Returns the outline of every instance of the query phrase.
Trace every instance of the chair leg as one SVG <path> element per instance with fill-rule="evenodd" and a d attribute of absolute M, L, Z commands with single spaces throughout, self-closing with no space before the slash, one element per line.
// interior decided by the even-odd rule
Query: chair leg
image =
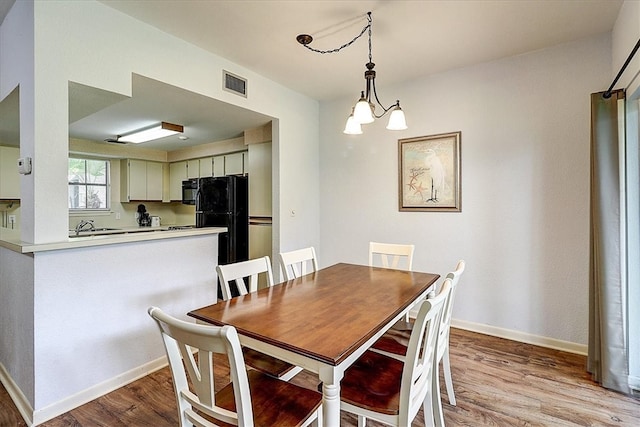
<path fill-rule="evenodd" d="M 323 422 L 322 413 L 323 415 L 322 408 L 321 406 L 317 412 L 316 417 L 310 425 L 310 426 L 315 427 L 323 427 L 324 423 Z"/>
<path fill-rule="evenodd" d="M 449 399 L 449 403 L 453 406 L 456 406 L 456 401 L 453 386 L 451 372 L 449 355 L 449 351 L 448 346 L 444 352 L 443 359 L 443 371 L 447 393 Z"/>
<path fill-rule="evenodd" d="M 366 423 L 367 421 L 366 417 L 359 415 L 358 416 L 358 427 L 366 427 Z"/>
<path fill-rule="evenodd" d="M 435 427 L 444 427 L 444 418 L 442 405 L 441 400 L 440 388 L 438 366 L 436 361 L 433 367 L 432 389 L 431 398 L 433 413 L 433 418 L 435 422 Z M 426 426 L 426 420 L 425 423 Z"/>
<path fill-rule="evenodd" d="M 423 403 L 424 423 L 425 427 L 434 427 L 433 399 L 432 392 L 429 392 L 425 399 Z"/>

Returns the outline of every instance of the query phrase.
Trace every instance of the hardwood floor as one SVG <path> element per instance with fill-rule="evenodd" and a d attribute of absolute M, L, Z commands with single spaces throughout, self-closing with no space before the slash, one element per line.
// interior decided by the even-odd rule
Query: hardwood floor
<path fill-rule="evenodd" d="M 593 383 L 585 369 L 585 357 L 452 328 L 450 345 L 452 372 L 457 402 L 457 407 L 449 406 L 443 386 L 443 404 L 447 426 L 608 426 L 625 427 L 640 426 L 640 400 L 604 389 Z M 45 427 L 177 426 L 177 414 L 169 370 L 165 368 L 45 423 Z M 26 426 L 4 389 L 0 387 L 0 427 Z M 312 374 L 303 371 L 291 381 L 310 388 L 316 388 L 319 380 Z M 342 412 L 342 426 L 357 426 L 355 418 Z M 218 387 L 229 374 L 222 368 L 219 373 Z M 412 425 L 417 426 L 424 425 L 421 411 Z M 367 425 L 373 427 L 382 425 L 371 421 Z"/>

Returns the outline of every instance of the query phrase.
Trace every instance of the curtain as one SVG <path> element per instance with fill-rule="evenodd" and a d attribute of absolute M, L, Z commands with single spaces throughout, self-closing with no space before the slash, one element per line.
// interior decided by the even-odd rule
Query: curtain
<path fill-rule="evenodd" d="M 591 160 L 590 243 L 589 318 L 589 335 L 587 369 L 596 381 L 605 387 L 629 394 L 628 376 L 629 372 L 628 357 L 625 250 L 624 137 L 624 106 L 625 91 L 615 91 L 609 99 L 603 98 L 602 93 L 591 94 Z"/>

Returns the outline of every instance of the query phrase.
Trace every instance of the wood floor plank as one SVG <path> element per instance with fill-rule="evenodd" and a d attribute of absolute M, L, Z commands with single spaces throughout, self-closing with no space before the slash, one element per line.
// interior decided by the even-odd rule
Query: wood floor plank
<path fill-rule="evenodd" d="M 451 330 L 450 354 L 454 386 L 457 402 L 457 407 L 449 406 L 442 375 L 440 375 L 444 413 L 447 426 L 470 426 L 573 427 L 577 426 L 640 427 L 640 399 L 607 390 L 594 383 L 585 371 L 586 357 L 456 329 Z M 176 405 L 169 368 L 165 368 L 45 423 L 43 427 L 86 427 L 143 426 L 165 427 L 178 425 Z M 26 427 L 4 389 L 0 387 L 0 427 Z M 224 357 L 216 357 L 216 390 L 229 382 L 228 365 Z M 291 382 L 315 390 L 319 382 L 317 376 L 308 372 L 301 372 Z M 350 414 L 341 412 L 342 426 L 357 426 L 357 419 Z M 412 426 L 425 425 L 421 410 Z M 369 421 L 367 427 L 381 427 L 380 423 Z"/>
<path fill-rule="evenodd" d="M 6 389 L 0 384 L 0 427 L 26 427 L 27 425 L 22 418 L 19 412 L 16 407 L 13 403 Z"/>

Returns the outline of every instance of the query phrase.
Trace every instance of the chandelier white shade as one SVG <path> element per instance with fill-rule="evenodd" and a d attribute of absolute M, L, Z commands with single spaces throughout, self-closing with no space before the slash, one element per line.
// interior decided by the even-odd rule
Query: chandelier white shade
<path fill-rule="evenodd" d="M 368 124 L 374 122 L 373 109 L 374 108 L 365 97 L 362 91 L 361 97 L 354 107 L 353 112 L 354 119 L 360 124 Z"/>
<path fill-rule="evenodd" d="M 400 107 L 398 101 L 397 105 L 391 112 L 388 124 L 386 129 L 391 130 L 403 130 L 407 129 L 406 121 L 404 113 Z"/>
<path fill-rule="evenodd" d="M 343 132 L 346 134 L 349 134 L 353 135 L 362 134 L 362 129 L 360 123 L 358 123 L 354 117 L 353 113 L 352 113 L 347 120 L 347 122 L 345 128 Z"/>

